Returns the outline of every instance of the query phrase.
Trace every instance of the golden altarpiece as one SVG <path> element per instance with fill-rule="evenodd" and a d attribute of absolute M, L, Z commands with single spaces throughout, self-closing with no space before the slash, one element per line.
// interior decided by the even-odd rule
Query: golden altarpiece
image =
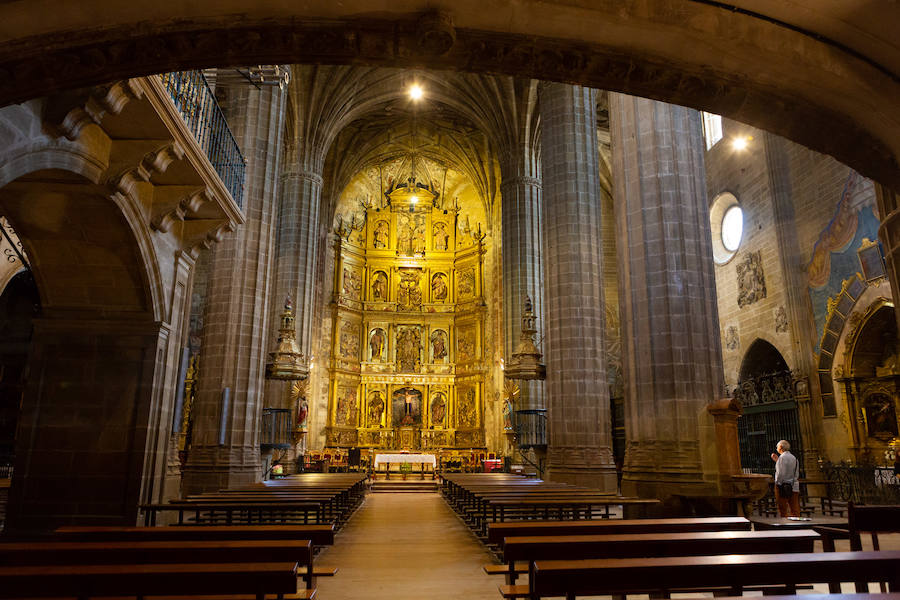
<path fill-rule="evenodd" d="M 484 381 L 487 370 L 483 345 L 485 310 L 483 298 L 483 247 L 480 235 L 460 230 L 457 209 L 439 209 L 438 193 L 412 178 L 386 191 L 381 206 L 367 206 L 363 221 L 341 228 L 336 245 L 332 362 L 330 366 L 329 406 L 326 446 L 411 450 L 467 449 L 484 447 Z"/>

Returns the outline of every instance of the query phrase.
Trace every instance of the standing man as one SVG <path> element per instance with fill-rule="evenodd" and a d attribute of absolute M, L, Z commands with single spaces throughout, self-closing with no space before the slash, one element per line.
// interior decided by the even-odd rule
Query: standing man
<path fill-rule="evenodd" d="M 773 453 L 770 457 L 776 462 L 775 471 L 775 495 L 780 517 L 793 516 L 800 517 L 799 494 L 799 482 L 800 474 L 799 461 L 790 451 L 789 441 L 781 440 L 776 445 L 777 454 Z M 780 488 L 781 483 L 791 483 L 792 493 L 788 496 L 782 495 Z"/>

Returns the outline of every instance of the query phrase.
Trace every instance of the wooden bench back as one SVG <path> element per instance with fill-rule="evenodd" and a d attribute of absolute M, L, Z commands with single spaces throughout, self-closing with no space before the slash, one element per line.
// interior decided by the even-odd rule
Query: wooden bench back
<path fill-rule="evenodd" d="M 848 506 L 848 516 L 851 550 L 862 550 L 861 534 L 867 532 L 871 534 L 875 550 L 880 550 L 877 533 L 895 533 L 900 532 L 900 505 L 856 505 L 851 501 Z"/>
<path fill-rule="evenodd" d="M 0 598 L 68 597 L 87 598 L 115 596 L 181 596 L 253 594 L 294 594 L 297 590 L 297 563 L 273 563 L 110 565 L 76 565 L 0 566 Z"/>
<path fill-rule="evenodd" d="M 494 523 L 488 524 L 488 543 L 502 546 L 504 537 L 512 536 L 619 534 L 696 532 L 705 531 L 748 531 L 752 528 L 750 521 L 742 517 L 711 517 L 706 518 L 641 519 L 629 520 L 579 521 L 534 521 L 526 522 Z"/>
<path fill-rule="evenodd" d="M 247 526 L 189 526 L 167 527 L 127 527 L 105 526 L 66 526 L 58 528 L 53 534 L 57 539 L 67 541 L 168 541 L 264 540 L 311 540 L 314 546 L 334 545 L 334 525 L 324 523 L 323 525 Z"/>
<path fill-rule="evenodd" d="M 686 557 L 535 561 L 532 566 L 529 584 L 533 599 L 560 596 L 574 597 L 629 593 L 645 593 L 705 587 L 729 587 L 739 596 L 743 587 L 765 585 L 786 585 L 792 593 L 798 584 L 861 581 L 888 581 L 895 592 L 900 581 L 900 551 L 878 552 L 849 552 L 793 554 L 788 558 L 781 554 L 704 556 Z"/>
<path fill-rule="evenodd" d="M 557 559 L 568 560 L 581 559 L 680 556 L 697 556 L 723 554 L 743 554 L 796 553 L 813 552 L 815 542 L 820 536 L 811 530 L 795 530 L 793 531 L 759 532 L 749 531 L 629 534 L 607 535 L 506 537 L 503 553 L 505 562 Z"/>

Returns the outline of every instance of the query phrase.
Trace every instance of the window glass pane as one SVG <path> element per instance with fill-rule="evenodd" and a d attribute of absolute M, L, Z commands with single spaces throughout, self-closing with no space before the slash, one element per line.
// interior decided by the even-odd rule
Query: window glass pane
<path fill-rule="evenodd" d="M 742 236 L 743 224 L 743 217 L 741 207 L 734 206 L 726 211 L 722 221 L 722 241 L 725 248 L 731 252 L 736 251 L 740 244 Z"/>
<path fill-rule="evenodd" d="M 722 125 L 722 120 L 721 116 L 712 113 L 702 112 L 704 136 L 706 141 L 706 146 L 707 150 L 711 149 L 723 136 Z"/>

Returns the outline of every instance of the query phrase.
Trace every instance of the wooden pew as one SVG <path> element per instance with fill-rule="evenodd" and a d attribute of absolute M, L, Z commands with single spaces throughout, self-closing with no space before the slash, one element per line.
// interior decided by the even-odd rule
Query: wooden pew
<path fill-rule="evenodd" d="M 508 584 L 514 584 L 517 573 L 515 565 L 518 560 L 529 564 L 538 560 L 560 559 L 565 560 L 678 556 L 697 556 L 723 554 L 742 554 L 797 553 L 812 552 L 819 535 L 809 529 L 771 532 L 737 531 L 668 533 L 560 536 L 509 537 L 505 539 L 504 556 Z"/>
<path fill-rule="evenodd" d="M 531 600 L 562 596 L 572 599 L 578 596 L 670 592 L 680 589 L 729 587 L 734 595 L 740 595 L 745 587 L 768 585 L 786 586 L 788 593 L 794 593 L 798 585 L 814 583 L 835 583 L 855 581 L 888 581 L 892 592 L 896 592 L 900 583 L 900 551 L 848 552 L 792 554 L 788 561 L 783 554 L 736 555 L 681 557 L 535 561 L 529 574 L 529 585 L 525 593 Z"/>
<path fill-rule="evenodd" d="M 213 541 L 44 542 L 0 542 L 0 564 L 8 566 L 66 565 L 168 564 L 183 563 L 208 563 L 297 562 L 307 589 L 315 588 L 312 542 L 308 540 L 246 541 L 217 540 Z"/>
<path fill-rule="evenodd" d="M 242 595 L 280 597 L 295 594 L 297 590 L 297 564 L 288 562 L 270 563 L 249 563 L 207 564 L 73 565 L 0 566 L 0 598 L 76 597 L 82 600 L 87 598 L 117 596 L 145 597 L 150 596 L 177 596 Z"/>
<path fill-rule="evenodd" d="M 190 540 L 203 541 L 230 540 L 311 540 L 314 547 L 334 545 L 334 525 L 330 524 L 321 525 L 308 525 L 274 526 L 270 525 L 234 526 L 129 527 L 113 526 L 63 526 L 55 530 L 54 536 L 61 541 L 186 541 Z"/>
<path fill-rule="evenodd" d="M 318 525 L 270 526 L 266 525 L 248 526 L 200 526 L 154 527 L 90 526 L 64 526 L 57 529 L 53 535 L 56 540 L 71 542 L 170 542 L 179 541 L 214 542 L 237 541 L 267 541 L 276 542 L 281 540 L 298 541 L 309 540 L 312 544 L 313 556 L 320 547 L 334 545 L 334 524 Z M 313 565 L 312 580 L 318 577 L 327 577 L 336 575 L 338 569 Z"/>
<path fill-rule="evenodd" d="M 752 528 L 750 521 L 743 517 L 710 517 L 700 518 L 647 519 L 627 520 L 575 521 L 526 521 L 489 524 L 487 542 L 492 545 L 503 546 L 503 539 L 508 536 L 571 535 L 586 535 L 656 533 L 670 533 L 712 531 L 748 531 Z"/>

